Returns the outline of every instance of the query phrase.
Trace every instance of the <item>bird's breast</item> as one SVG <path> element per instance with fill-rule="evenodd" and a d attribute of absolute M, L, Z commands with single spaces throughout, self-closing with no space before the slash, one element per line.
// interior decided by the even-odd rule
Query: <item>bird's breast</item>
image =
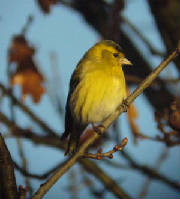
<path fill-rule="evenodd" d="M 80 82 L 72 94 L 70 100 L 70 105 L 72 113 L 77 120 L 82 123 L 88 124 L 89 123 L 94 123 L 101 122 L 117 109 L 116 108 L 120 105 L 122 101 L 126 96 L 126 92 L 125 81 L 123 72 L 118 74 L 113 72 L 109 73 L 96 70 L 83 76 Z"/>

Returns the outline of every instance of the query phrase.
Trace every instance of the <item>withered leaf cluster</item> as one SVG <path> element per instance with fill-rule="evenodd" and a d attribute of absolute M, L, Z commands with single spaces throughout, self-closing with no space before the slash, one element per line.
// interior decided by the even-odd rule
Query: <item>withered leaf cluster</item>
<path fill-rule="evenodd" d="M 163 137 L 161 135 L 160 139 L 165 142 L 167 146 L 172 146 L 176 145 L 180 143 L 180 106 L 180 102 L 178 98 L 176 97 L 169 107 L 165 108 L 162 112 L 155 112 L 155 119 L 157 123 L 157 126 L 161 133 L 162 133 Z"/>
<path fill-rule="evenodd" d="M 13 70 L 11 77 L 11 85 L 13 86 L 17 84 L 21 86 L 22 90 L 22 99 L 25 99 L 28 94 L 32 96 L 34 102 L 37 103 L 40 101 L 42 95 L 45 91 L 45 90 L 42 84 L 44 80 L 43 76 L 42 75 L 38 70 L 38 68 L 35 63 L 33 59 L 33 55 L 35 54 L 35 49 L 29 45 L 24 35 L 17 35 L 13 37 L 11 45 L 9 51 L 9 63 L 16 63 L 16 67 L 14 71 L 13 69 L 14 65 L 10 65 L 12 72 Z"/>

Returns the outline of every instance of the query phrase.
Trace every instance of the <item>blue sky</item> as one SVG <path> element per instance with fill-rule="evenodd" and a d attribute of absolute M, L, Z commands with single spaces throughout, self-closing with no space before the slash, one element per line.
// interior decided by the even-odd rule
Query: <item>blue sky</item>
<path fill-rule="evenodd" d="M 54 7 L 49 15 L 43 15 L 35 1 L 26 1 L 20 0 L 14 1 L 6 0 L 2 0 L 0 10 L 0 82 L 7 83 L 6 71 L 7 59 L 7 50 L 10 42 L 13 35 L 19 33 L 26 22 L 27 18 L 31 13 L 34 17 L 34 21 L 32 25 L 28 30 L 27 37 L 31 44 L 36 47 L 37 51 L 35 59 L 40 69 L 47 79 L 46 85 L 51 82 L 53 77 L 50 56 L 51 52 L 55 52 L 58 58 L 58 70 L 60 78 L 59 86 L 57 86 L 57 91 L 61 97 L 63 104 L 65 104 L 65 100 L 67 95 L 70 76 L 77 63 L 87 49 L 100 39 L 99 35 L 90 27 L 86 24 L 81 16 L 77 13 L 60 5 Z M 150 40 L 157 49 L 164 51 L 164 47 L 156 28 L 153 19 L 150 15 L 150 12 L 144 0 L 136 0 L 132 1 L 128 1 L 128 5 L 124 11 L 124 15 Z M 25 152 L 28 157 L 29 167 L 32 172 L 41 173 L 54 165 L 64 159 L 63 153 L 51 148 L 36 146 L 25 140 L 23 144 Z M 156 143 L 149 141 L 142 141 L 136 146 L 133 145 L 129 128 L 127 122 L 125 114 L 120 119 L 122 136 L 128 136 L 129 142 L 126 149 L 140 162 L 153 167 L 155 162 L 159 156 L 159 152 L 164 148 L 163 144 Z M 64 128 L 57 114 L 49 100 L 49 98 L 46 94 L 38 105 L 33 104 L 31 98 L 26 99 L 26 104 L 55 130 L 62 133 Z M 142 95 L 134 102 L 139 112 L 139 117 L 137 122 L 141 128 L 141 131 L 149 134 L 154 135 L 158 132 L 153 117 L 153 113 L 151 108 Z M 128 186 L 128 192 L 134 196 L 139 193 L 140 187 L 146 178 L 141 174 L 131 171 L 125 171 L 119 170 L 122 181 L 121 184 L 126 190 Z M 180 176 L 178 171 L 180 167 L 180 157 L 179 148 L 174 147 L 169 150 L 170 155 L 167 160 L 163 163 L 161 172 L 173 179 L 179 180 Z M 71 198 L 64 189 L 68 179 L 67 173 L 48 193 L 44 198 L 59 198 L 60 194 L 62 199 Z M 161 57 L 152 56 L 143 43 L 125 26 L 123 30 L 128 31 L 129 36 L 135 40 L 139 47 L 144 49 L 144 57 L 155 66 L 161 61 Z M 162 193 L 172 195 L 168 198 L 177 198 L 177 193 L 165 185 L 155 182 L 150 186 L 149 195 L 152 196 L 154 192 L 160 196 Z M 24 127 L 28 126 L 35 128 L 34 124 L 17 109 L 17 122 Z M 18 162 L 21 162 L 16 149 L 16 142 L 12 139 L 8 139 L 7 142 L 9 149 L 14 159 Z M 8 102 L 5 101 L 1 109 L 8 114 Z M 17 173 L 17 178 L 18 184 L 24 184 L 22 176 Z M 98 163 L 104 170 L 109 172 L 109 168 L 100 161 Z M 36 190 L 40 182 L 33 179 L 33 186 Z M 113 178 L 116 178 L 117 170 L 112 169 L 111 174 Z M 83 189 L 81 197 L 88 194 L 87 189 Z M 165 77 L 169 71 L 174 72 L 168 68 L 164 73 Z M 111 148 L 113 143 L 108 143 L 107 147 Z M 119 161 L 118 155 L 115 155 L 115 160 Z M 76 165 L 75 167 L 80 173 L 80 168 Z M 102 187 L 99 182 L 96 182 L 98 187 Z M 112 197 L 110 193 L 106 196 Z"/>

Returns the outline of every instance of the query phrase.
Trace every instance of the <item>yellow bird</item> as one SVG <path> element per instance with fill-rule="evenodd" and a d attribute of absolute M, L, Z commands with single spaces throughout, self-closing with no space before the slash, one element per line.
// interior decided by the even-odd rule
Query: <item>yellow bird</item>
<path fill-rule="evenodd" d="M 71 77 L 70 84 L 69 92 L 66 105 L 65 124 L 65 131 L 61 138 L 63 139 L 69 136 L 68 145 L 65 155 L 69 153 L 70 154 L 77 152 L 80 137 L 83 132 L 88 124 L 97 124 L 104 121 L 109 115 L 113 113 L 126 97 L 126 86 L 122 65 L 131 65 L 131 62 L 127 59 L 125 57 L 119 45 L 114 42 L 110 40 L 102 40 L 89 49 L 85 54 L 78 64 Z"/>

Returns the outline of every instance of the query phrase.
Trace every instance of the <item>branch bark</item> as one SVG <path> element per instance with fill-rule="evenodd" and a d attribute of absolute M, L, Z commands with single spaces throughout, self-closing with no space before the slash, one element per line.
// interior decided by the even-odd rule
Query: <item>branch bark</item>
<path fill-rule="evenodd" d="M 4 114 L 0 112 L 0 118 L 1 122 L 5 124 L 6 126 L 10 128 L 13 133 L 14 136 L 16 136 L 28 139 L 35 143 L 36 144 L 41 144 L 52 147 L 60 149 L 65 149 L 65 147 L 60 140 L 60 139 L 54 136 L 50 136 L 46 135 L 46 136 L 39 135 L 35 133 L 25 129 L 23 129 L 17 126 L 14 122 L 9 120 Z M 121 197 L 123 191 L 122 190 L 122 189 L 115 180 L 114 180 L 93 162 L 89 160 L 80 159 L 79 161 L 86 170 L 89 171 L 107 187 L 113 194 L 119 198 Z M 34 173 L 33 176 L 34 177 L 35 177 Z M 113 186 L 110 185 L 112 184 Z"/>
<path fill-rule="evenodd" d="M 122 112 L 127 111 L 127 108 L 136 98 L 138 96 L 144 91 L 159 74 L 173 59 L 179 55 L 180 51 L 180 49 L 177 48 L 177 49 L 173 51 L 174 52 L 156 68 L 135 90 L 131 95 L 126 98 L 126 99 L 113 114 L 104 121 L 101 125 L 105 127 L 100 129 L 102 135 L 104 134 L 106 129 L 111 125 L 113 121 L 115 121 Z M 40 187 L 37 192 L 36 192 L 32 198 L 33 199 L 38 199 L 42 198 L 51 187 L 56 183 L 58 179 L 68 171 L 84 154 L 87 148 L 94 143 L 94 142 L 100 135 L 94 132 L 94 134 L 84 143 L 82 145 L 77 153 L 76 153 L 67 160 L 63 166 L 59 168 L 59 170 L 52 175 L 47 182 L 46 182 L 42 185 Z M 122 191 L 121 198 L 131 198 L 123 191 Z"/>
<path fill-rule="evenodd" d="M 57 137 L 52 137 L 39 135 L 33 132 L 28 131 L 17 126 L 11 121 L 2 113 L 0 111 L 0 118 L 3 123 L 12 130 L 14 136 L 21 137 L 30 140 L 35 144 L 41 144 L 47 146 L 53 147 L 57 149 L 63 149 L 64 145 L 60 142 L 60 139 L 55 138 Z M 90 172 L 96 177 L 107 187 L 108 187 L 111 192 L 118 197 L 119 197 L 118 193 L 121 193 L 121 187 L 118 186 L 116 182 L 111 179 L 103 170 L 98 167 L 96 163 L 88 159 L 80 159 L 79 161 L 82 166 L 88 171 Z M 149 167 L 147 168 L 149 169 L 143 169 L 143 173 L 141 170 L 144 166 L 136 162 L 136 167 L 132 166 L 135 165 L 130 163 L 134 161 L 130 156 L 127 157 L 128 161 L 129 161 L 132 168 L 139 170 L 141 172 L 147 176 L 150 176 L 162 182 L 175 189 L 178 187 L 178 191 L 180 189 L 180 185 L 176 182 L 163 175 L 158 173 L 153 171 L 155 170 Z M 111 181 L 117 185 L 115 186 L 108 186 L 107 182 L 108 182 Z M 37 177 L 39 180 L 39 175 L 33 174 L 28 175 L 32 175 L 32 177 Z M 153 173 L 153 176 L 150 174 Z M 125 153 L 121 153 L 122 155 Z M 128 156 L 127 152 L 126 153 Z"/>
<path fill-rule="evenodd" d="M 0 135 L 0 199 L 13 199 L 18 198 L 18 195 L 16 181 L 14 173 L 14 169 L 13 164 L 10 153 L 8 150 L 8 149 L 1 134 Z"/>

